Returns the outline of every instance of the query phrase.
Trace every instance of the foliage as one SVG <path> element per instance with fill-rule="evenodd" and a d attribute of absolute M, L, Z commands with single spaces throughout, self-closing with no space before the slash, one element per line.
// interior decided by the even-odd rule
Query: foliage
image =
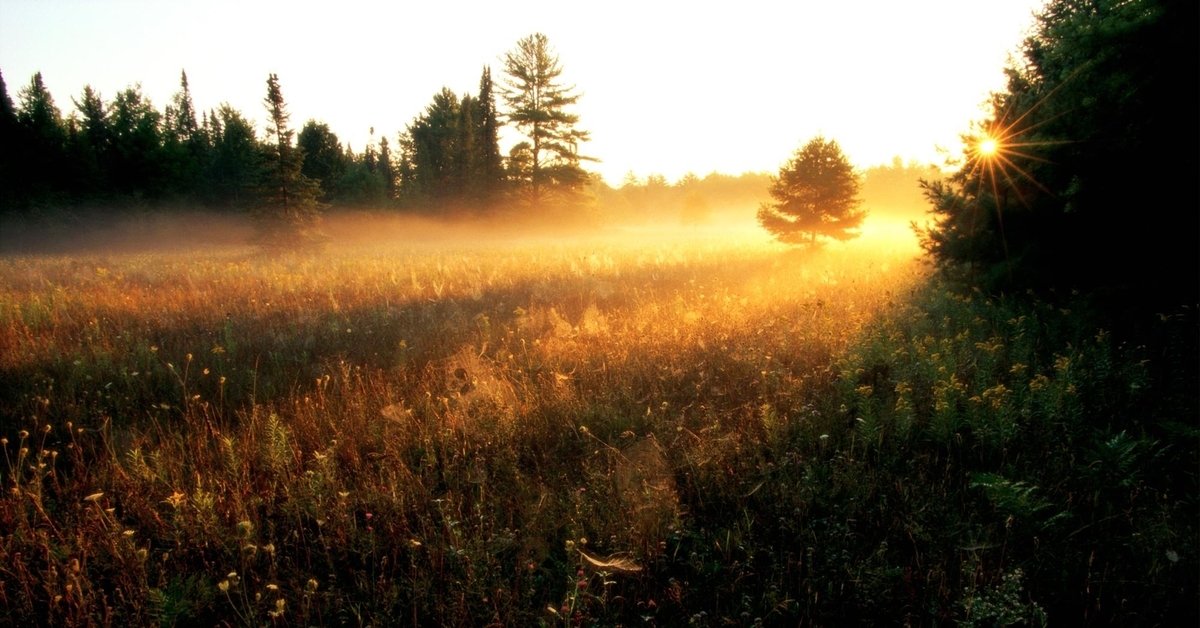
<path fill-rule="evenodd" d="M 840 514 L 853 518 L 881 516 L 891 531 L 888 544 L 909 544 L 916 555 L 960 553 L 968 560 L 958 566 L 946 563 L 925 577 L 957 579 L 965 594 L 958 603 L 970 625 L 1001 625 L 1020 616 L 1032 626 L 1043 613 L 1052 619 L 1078 617 L 1093 623 L 1187 623 L 1191 601 L 1179 607 L 1171 592 L 1193 588 L 1194 576 L 1179 571 L 1177 543 L 1195 528 L 1187 513 L 1197 493 L 1196 474 L 1183 472 L 1200 449 L 1200 434 L 1178 420 L 1199 410 L 1194 392 L 1171 372 L 1196 373 L 1195 358 L 1162 353 L 1164 345 L 1185 353 L 1197 345 L 1194 309 L 1160 320 L 1160 332 L 1172 338 L 1154 350 L 1095 326 L 1098 313 L 1078 296 L 1064 307 L 1030 298 L 986 299 L 979 290 L 964 295 L 934 284 L 916 299 L 869 330 L 848 355 L 840 382 L 846 413 L 853 422 L 850 447 L 856 451 L 857 473 L 894 483 L 887 497 L 870 498 L 856 486 L 851 494 L 889 504 L 886 515 L 870 515 L 868 506 L 848 506 Z M 1120 605 L 1133 598 L 1145 602 L 1136 609 Z M 928 578 L 919 586 L 936 586 Z"/>
<path fill-rule="evenodd" d="M 227 104 L 223 105 L 209 116 L 213 150 L 211 157 L 209 178 L 212 188 L 210 198 L 219 205 L 235 209 L 246 207 L 253 201 L 255 188 L 259 180 L 261 170 L 260 147 L 254 126 L 238 111 Z"/>
<path fill-rule="evenodd" d="M 172 101 L 165 109 L 163 120 L 163 151 L 168 167 L 168 193 L 189 197 L 199 196 L 202 191 L 206 158 L 211 152 L 210 136 L 201 125 L 192 98 L 186 72 L 181 71 L 180 90 L 173 96 Z"/>
<path fill-rule="evenodd" d="M 268 140 L 263 149 L 263 170 L 252 212 L 258 232 L 257 240 L 259 244 L 275 249 L 312 246 L 320 243 L 325 238 L 318 230 L 322 206 L 318 199 L 320 192 L 319 183 L 304 175 L 302 171 L 304 156 L 303 150 L 292 145 L 293 132 L 288 128 L 289 114 L 275 74 L 271 74 L 267 80 L 268 92 L 263 102 L 271 119 L 267 128 Z M 275 142 L 268 141 L 273 135 Z"/>
<path fill-rule="evenodd" d="M 579 144 L 588 140 L 590 133 L 576 128 L 580 116 L 567 110 L 580 99 L 574 88 L 560 82 L 562 69 L 558 56 L 544 34 L 536 33 L 518 41 L 516 47 L 503 56 L 505 74 L 503 96 L 507 109 L 507 120 L 529 139 L 516 145 L 510 150 L 509 172 L 521 200 L 536 211 L 544 206 L 578 204 L 578 193 L 589 179 L 579 162 L 587 158 L 578 153 Z"/>
<path fill-rule="evenodd" d="M 332 199 L 338 191 L 337 185 L 347 169 L 347 159 L 337 135 L 332 132 L 326 123 L 310 119 L 305 123 L 297 137 L 297 147 L 304 153 L 304 160 L 301 171 L 303 175 L 321 184 L 323 201 Z"/>
<path fill-rule="evenodd" d="M 922 230 L 925 247 L 945 271 L 991 289 L 1057 286 L 1116 291 L 1121 300 L 1169 304 L 1196 303 L 1200 286 L 1200 268 L 1196 256 L 1196 235 L 1200 230 L 1197 191 L 1190 183 L 1198 169 L 1197 90 L 1178 90 L 1180 79 L 1197 75 L 1196 3 L 1176 0 L 1053 0 L 1040 12 L 1035 32 L 1024 42 L 1020 57 L 1008 68 L 1008 87 L 991 98 L 989 115 L 966 137 L 967 149 L 957 171 L 947 180 L 926 185 L 934 222 Z M 1145 280 L 1166 270 L 1180 275 L 1169 286 Z M 1164 159 L 1162 138 L 1178 138 L 1182 145 Z M 1067 242 L 1084 242 L 1099 255 L 1082 255 Z M 989 137 L 998 144 L 994 154 L 977 149 Z"/>
<path fill-rule="evenodd" d="M 760 205 L 757 216 L 761 226 L 781 242 L 812 247 L 819 245 L 818 238 L 845 241 L 856 237 L 866 212 L 860 209 L 861 201 L 858 197 L 861 184 L 858 176 L 836 142 L 817 136 L 796 151 L 788 162 L 780 168 L 778 176 L 773 179 L 769 192 L 774 201 Z"/>
<path fill-rule="evenodd" d="M 43 199 L 54 199 L 62 194 L 56 185 L 67 173 L 65 169 L 66 163 L 65 144 L 67 136 L 66 129 L 61 113 L 47 89 L 40 72 L 32 77 L 28 86 L 22 88 L 18 94 L 17 123 L 15 151 L 20 157 L 15 160 L 14 176 L 8 181 L 15 186 L 17 201 L 34 202 Z"/>
<path fill-rule="evenodd" d="M 479 97 L 463 94 L 461 99 L 446 87 L 436 94 L 424 113 L 413 121 L 401 137 L 399 174 L 401 202 L 406 206 L 424 210 L 451 213 L 492 209 L 501 199 L 505 174 L 500 154 L 498 135 L 499 124 L 495 107 L 490 68 L 485 68 L 481 77 Z"/>
<path fill-rule="evenodd" d="M 17 197 L 19 193 L 17 183 L 19 156 L 18 147 L 21 132 L 15 106 L 8 93 L 2 74 L 0 74 L 0 210 L 5 210 L 17 205 L 18 201 Z"/>
<path fill-rule="evenodd" d="M 136 199 L 155 196 L 161 192 L 166 174 L 162 158 L 162 116 L 142 93 L 139 85 L 120 91 L 112 103 L 109 120 L 109 130 L 113 153 L 111 179 L 117 193 Z"/>

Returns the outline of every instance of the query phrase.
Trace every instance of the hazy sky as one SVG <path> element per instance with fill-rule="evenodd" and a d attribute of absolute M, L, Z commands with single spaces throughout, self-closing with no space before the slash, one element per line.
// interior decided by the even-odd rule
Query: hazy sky
<path fill-rule="evenodd" d="M 0 0 L 0 68 L 13 100 L 38 70 L 65 115 L 87 83 L 109 101 L 119 90 L 137 82 L 160 111 L 177 89 L 181 68 L 187 71 L 195 105 L 205 110 L 227 102 L 261 125 L 267 74 L 277 73 L 297 130 L 311 117 L 322 120 L 360 152 L 371 128 L 393 140 L 443 86 L 475 94 L 482 66 L 489 64 L 500 79 L 500 56 L 533 31 L 545 33 L 560 55 L 565 78 L 583 93 L 576 111 L 593 138 L 582 151 L 603 161 L 589 166 L 617 184 L 626 172 L 665 174 L 671 181 L 686 173 L 775 171 L 797 146 L 818 133 L 837 140 L 853 162 L 862 167 L 888 162 L 893 155 L 941 163 L 934 146 L 954 147 L 990 91 L 1003 87 L 1002 67 L 1028 31 L 1040 0 L 862 0 L 740 1 L 703 5 L 693 2 L 474 2 L 257 2 Z M 504 149 L 519 139 L 514 129 L 504 129 Z"/>

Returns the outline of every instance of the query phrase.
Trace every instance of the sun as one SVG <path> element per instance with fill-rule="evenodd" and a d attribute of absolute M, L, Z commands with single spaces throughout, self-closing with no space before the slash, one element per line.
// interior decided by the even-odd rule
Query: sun
<path fill-rule="evenodd" d="M 985 137 L 977 144 L 977 150 L 982 156 L 987 157 L 995 155 L 999 149 L 999 143 L 997 140 L 990 137 Z"/>

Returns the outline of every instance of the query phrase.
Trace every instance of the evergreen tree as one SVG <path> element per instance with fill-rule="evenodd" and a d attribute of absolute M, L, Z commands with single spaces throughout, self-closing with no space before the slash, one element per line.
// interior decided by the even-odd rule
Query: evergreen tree
<path fill-rule="evenodd" d="M 368 151 L 357 156 L 348 145 L 345 154 L 346 171 L 337 185 L 336 200 L 340 205 L 352 207 L 377 208 L 386 204 L 386 192 L 384 180 L 380 173 L 372 170 L 378 170 L 378 156 L 373 156 L 368 165 Z M 370 149 L 372 144 L 367 144 Z"/>
<path fill-rule="evenodd" d="M 301 174 L 319 182 L 322 190 L 322 200 L 332 201 L 337 194 L 339 185 L 347 169 L 348 158 L 343 150 L 336 134 L 331 131 L 327 123 L 309 119 L 301 130 L 297 138 L 297 144 L 304 154 L 304 161 Z"/>
<path fill-rule="evenodd" d="M 17 191 L 16 164 L 21 155 L 17 151 L 20 135 L 20 129 L 15 106 L 8 94 L 6 85 L 0 73 L 0 210 L 11 209 L 17 205 Z"/>
<path fill-rule="evenodd" d="M 796 151 L 788 162 L 781 167 L 769 190 L 773 202 L 761 204 L 757 215 L 760 225 L 781 242 L 816 247 L 820 242 L 819 238 L 846 240 L 856 237 L 866 212 L 860 209 L 861 201 L 858 197 L 861 184 L 858 176 L 836 142 L 817 136 Z"/>
<path fill-rule="evenodd" d="M 1035 32 L 1024 42 L 1020 60 L 1009 67 L 1007 89 L 993 96 L 989 115 L 965 138 L 968 148 L 959 169 L 945 180 L 925 184 L 935 222 L 921 231 L 924 247 L 945 272 L 990 289 L 1017 290 L 1029 287 L 1081 288 L 1111 295 L 1124 304 L 1195 304 L 1200 290 L 1200 261 L 1197 257 L 1200 214 L 1195 176 L 1200 169 L 1198 95 L 1194 82 L 1198 69 L 1196 30 L 1198 3 L 1183 0 L 1051 0 L 1039 14 Z M 1170 282 L 1147 281 L 1165 271 L 1174 274 Z M 1087 255 L 1070 243 L 1086 243 Z M 1169 152 L 1164 142 L 1176 144 Z"/>
<path fill-rule="evenodd" d="M 16 145 L 20 157 L 14 165 L 16 184 L 21 204 L 53 203 L 63 201 L 62 192 L 66 187 L 67 173 L 66 146 L 67 132 L 61 113 L 43 82 L 42 74 L 38 72 L 32 78 L 29 85 L 20 91 L 17 115 L 19 133 Z"/>
<path fill-rule="evenodd" d="M 580 116 L 568 112 L 567 108 L 577 103 L 579 95 L 574 92 L 574 86 L 563 85 L 560 81 L 563 67 L 544 34 L 536 33 L 519 41 L 514 49 L 503 56 L 506 75 L 504 99 L 508 109 L 507 118 L 528 140 L 517 145 L 510 153 L 510 172 L 522 201 L 537 210 L 548 199 L 559 205 L 568 205 L 578 200 L 578 196 L 589 176 L 580 166 L 581 158 L 577 146 L 588 139 L 589 133 L 575 128 Z"/>
<path fill-rule="evenodd" d="M 476 154 L 474 159 L 475 167 L 474 177 L 475 181 L 476 198 L 483 208 L 489 207 L 499 200 L 503 190 L 505 176 L 503 160 L 499 145 L 499 132 L 500 124 L 495 102 L 494 85 L 492 80 L 490 67 L 484 67 L 481 77 L 476 105 L 477 112 L 474 117 L 476 128 L 474 143 Z"/>
<path fill-rule="evenodd" d="M 380 139 L 380 144 L 377 169 L 379 176 L 383 180 L 384 186 L 385 200 L 390 203 L 395 197 L 395 187 L 396 179 L 393 164 L 393 159 L 388 140 L 386 136 Z"/>
<path fill-rule="evenodd" d="M 111 157 L 111 134 L 108 112 L 100 94 L 86 84 L 80 99 L 72 101 L 82 118 L 79 123 L 79 130 L 73 143 L 76 147 L 75 152 L 80 178 L 79 184 L 83 194 L 95 198 L 112 194 L 108 174 Z"/>
<path fill-rule="evenodd" d="M 166 109 L 165 121 L 166 133 L 169 138 L 181 144 L 186 144 L 199 129 L 186 72 L 182 70 L 181 74 L 180 91 L 173 96 L 171 104 Z"/>
<path fill-rule="evenodd" d="M 498 128 L 490 72 L 486 68 L 480 84 L 481 98 L 466 93 L 460 98 L 446 87 L 434 95 L 432 102 L 408 127 L 400 136 L 394 174 L 399 189 L 396 194 L 402 205 L 442 211 L 479 211 L 495 205 L 502 193 L 505 173 L 498 145 Z"/>
<path fill-rule="evenodd" d="M 369 128 L 369 139 L 363 154 L 363 162 L 368 172 L 375 173 L 377 166 L 377 155 L 374 138 L 375 131 L 373 126 Z"/>
<path fill-rule="evenodd" d="M 112 104 L 110 121 L 112 148 L 112 181 L 118 193 L 142 200 L 160 195 L 167 183 L 162 148 L 161 115 L 142 93 L 140 84 L 119 92 Z"/>
<path fill-rule="evenodd" d="M 318 231 L 322 206 L 318 199 L 320 192 L 319 184 L 302 173 L 304 157 L 303 151 L 292 144 L 294 132 L 288 127 L 290 115 L 282 95 L 277 75 L 270 73 L 267 83 L 267 95 L 264 99 L 264 105 L 268 112 L 267 141 L 263 150 L 263 168 L 255 205 L 252 212 L 258 232 L 257 242 L 269 248 L 304 247 L 320 243 L 325 238 Z"/>
<path fill-rule="evenodd" d="M 456 210 L 461 208 L 466 198 L 466 188 L 464 184 L 464 161 L 460 148 L 465 135 L 459 130 L 463 122 L 463 115 L 458 97 L 448 88 L 443 88 L 434 98 L 423 114 L 415 119 L 407 129 L 412 174 L 410 188 L 405 194 L 409 199 L 427 207 L 432 206 L 445 210 Z"/>
<path fill-rule="evenodd" d="M 403 208 L 419 207 L 421 203 L 421 192 L 417 185 L 415 161 L 416 155 L 416 147 L 409 129 L 398 134 L 396 168 L 396 197 L 398 205 Z"/>
<path fill-rule="evenodd" d="M 166 107 L 164 115 L 164 151 L 171 170 L 172 187 L 175 194 L 192 195 L 199 193 L 202 171 L 212 145 L 197 120 L 186 72 L 181 71 L 180 91 L 172 97 L 172 102 Z"/>
<path fill-rule="evenodd" d="M 240 112 L 226 103 L 221 105 L 216 112 L 210 113 L 209 117 L 214 146 L 209 175 L 211 201 L 221 207 L 232 209 L 240 209 L 252 202 L 252 193 L 258 185 L 262 163 L 255 128 Z"/>

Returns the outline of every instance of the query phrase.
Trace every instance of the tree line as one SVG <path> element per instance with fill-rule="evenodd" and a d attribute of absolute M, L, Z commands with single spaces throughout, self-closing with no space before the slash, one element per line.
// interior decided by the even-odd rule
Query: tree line
<path fill-rule="evenodd" d="M 286 110 L 277 76 L 270 75 L 265 103 L 269 119 L 263 135 L 245 114 L 227 104 L 203 112 L 195 107 L 186 72 L 181 73 L 179 89 L 160 111 L 135 84 L 108 100 L 86 85 L 66 115 L 47 89 L 40 71 L 12 98 L 0 74 L 0 211 L 33 214 L 80 206 L 199 206 L 245 212 L 269 203 L 271 176 L 305 177 L 315 185 L 315 200 L 322 206 L 388 208 L 426 212 L 484 211 L 506 205 L 552 212 L 586 200 L 581 191 L 593 178 L 580 165 L 579 145 L 589 136 L 577 127 L 578 116 L 567 110 L 579 99 L 573 87 L 561 84 L 562 66 L 544 34 L 523 38 L 503 59 L 505 75 L 501 85 L 494 84 L 489 66 L 483 69 L 477 93 L 458 95 L 444 87 L 392 142 L 385 134 L 376 143 L 374 136 L 359 153 L 343 143 L 324 121 L 308 120 L 296 134 L 278 126 Z M 507 156 L 500 154 L 499 132 L 506 123 L 529 139 L 518 143 Z M 500 112 L 498 98 L 507 108 Z"/>

